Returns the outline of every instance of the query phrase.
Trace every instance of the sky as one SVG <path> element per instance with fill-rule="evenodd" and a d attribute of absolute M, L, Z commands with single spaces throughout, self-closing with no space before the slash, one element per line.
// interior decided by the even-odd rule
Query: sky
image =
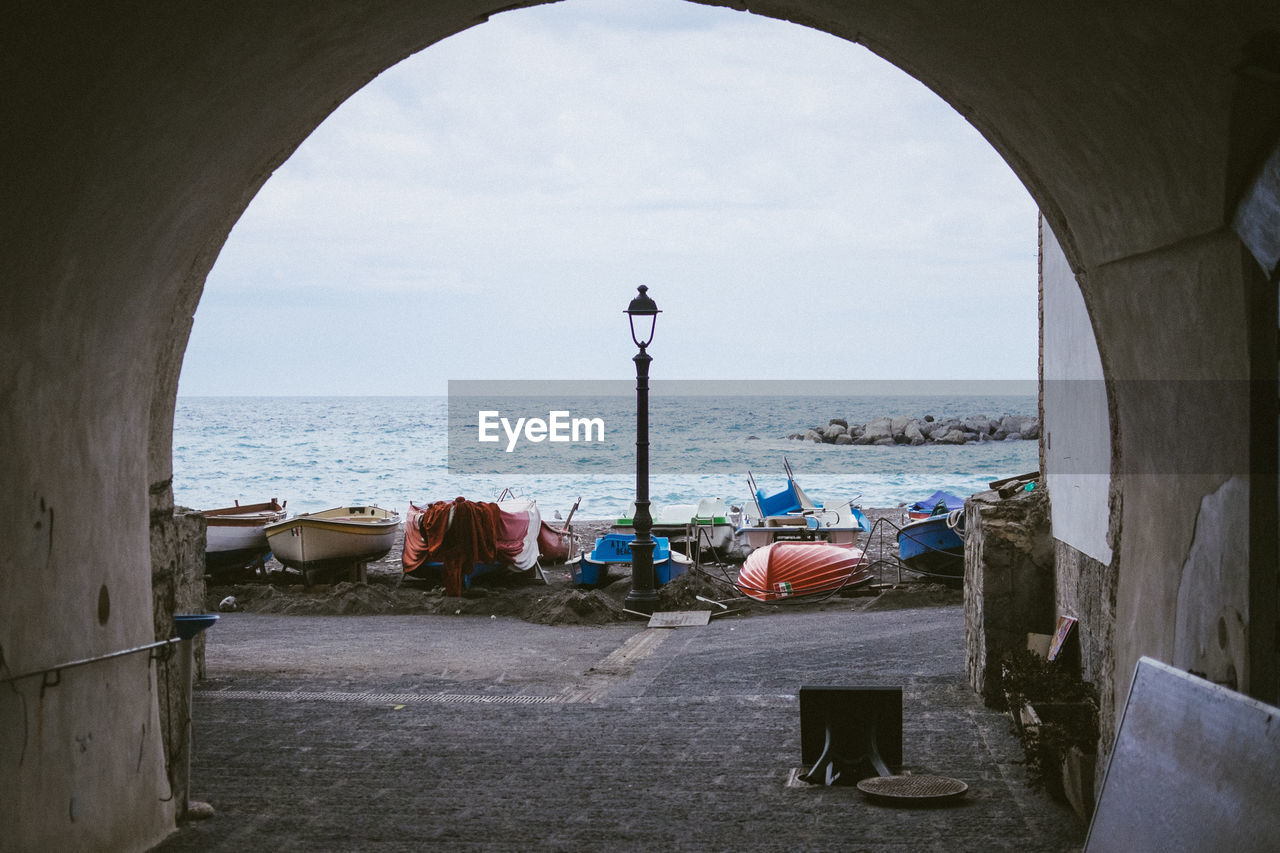
<path fill-rule="evenodd" d="M 502 14 L 427 49 L 384 72 L 335 111 L 268 180 L 236 225 L 208 277 L 184 362 L 180 395 L 425 395 L 446 393 L 449 379 L 627 379 L 635 352 L 623 311 L 642 283 L 662 310 L 650 351 L 655 379 L 1035 379 L 1037 366 L 1037 216 L 1030 195 L 992 147 L 953 109 L 921 84 L 860 46 L 799 26 L 741 12 L 672 0 L 570 0 Z"/>

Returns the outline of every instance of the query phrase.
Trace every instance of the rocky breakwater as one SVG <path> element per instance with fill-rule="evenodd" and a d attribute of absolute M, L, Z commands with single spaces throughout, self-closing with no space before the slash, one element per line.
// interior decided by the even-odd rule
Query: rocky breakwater
<path fill-rule="evenodd" d="M 1006 414 L 995 418 L 984 415 L 940 418 L 928 415 L 918 418 L 903 416 L 876 418 L 864 424 L 849 424 L 846 419 L 832 418 L 827 426 L 809 428 L 805 432 L 788 435 L 790 439 L 838 445 L 904 445 L 917 446 L 929 444 L 958 445 L 991 441 L 1035 439 L 1039 437 L 1040 426 L 1037 416 Z"/>

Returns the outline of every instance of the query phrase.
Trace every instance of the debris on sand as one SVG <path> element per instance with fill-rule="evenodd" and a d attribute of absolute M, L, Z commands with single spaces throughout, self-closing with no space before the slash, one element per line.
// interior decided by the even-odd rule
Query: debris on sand
<path fill-rule="evenodd" d="M 679 576 L 659 589 L 660 604 L 661 610 L 724 610 L 704 598 L 723 602 L 729 607 L 739 606 L 749 602 L 726 581 L 722 581 L 701 571 L 690 570 Z"/>
<path fill-rule="evenodd" d="M 930 583 L 910 583 L 882 590 L 878 596 L 869 599 L 863 610 L 868 611 L 878 611 L 958 605 L 964 603 L 963 590 L 942 584 Z"/>
<path fill-rule="evenodd" d="M 624 621 L 630 618 L 620 602 L 601 590 L 587 590 L 573 588 L 549 593 L 524 618 L 529 622 L 548 625 L 595 625 Z"/>

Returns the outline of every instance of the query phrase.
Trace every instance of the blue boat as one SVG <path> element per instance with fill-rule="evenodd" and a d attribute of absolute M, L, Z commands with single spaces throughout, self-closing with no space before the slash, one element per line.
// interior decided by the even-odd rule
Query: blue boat
<path fill-rule="evenodd" d="M 610 533 L 597 539 L 592 552 L 581 554 L 569 561 L 573 585 L 594 588 L 604 587 L 614 579 L 609 572 L 612 565 L 632 563 L 632 544 L 636 538 L 634 534 Z M 656 587 L 664 585 L 685 572 L 692 561 L 686 555 L 671 551 L 668 537 L 652 537 L 654 542 L 653 561 Z"/>
<path fill-rule="evenodd" d="M 899 558 L 908 569 L 925 576 L 935 576 L 951 580 L 961 579 L 963 575 L 964 551 L 964 516 L 961 510 L 941 513 L 908 523 L 898 532 Z"/>

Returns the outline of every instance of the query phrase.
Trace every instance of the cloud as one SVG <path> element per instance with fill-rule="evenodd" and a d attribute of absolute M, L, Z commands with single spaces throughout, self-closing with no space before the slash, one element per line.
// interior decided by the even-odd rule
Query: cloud
<path fill-rule="evenodd" d="M 920 84 L 860 47 L 789 23 L 677 1 L 640 3 L 594 0 L 506 12 L 390 68 L 336 111 L 272 177 L 237 224 L 209 279 L 183 377 L 183 393 L 202 394 L 212 384 L 258 394 L 259 379 L 219 375 L 216 340 L 245 318 L 246 304 L 267 289 L 326 307 L 328 334 L 339 334 L 343 317 L 383 316 L 348 324 L 361 333 L 330 349 L 285 327 L 274 330 L 284 349 L 307 353 L 308 393 L 410 393 L 394 383 L 336 387 L 341 371 L 324 369 L 361 340 L 414 361 L 434 359 L 438 394 L 448 378 L 534 378 L 551 366 L 584 378 L 624 375 L 631 367 L 621 311 L 638 283 L 648 283 L 663 308 L 672 369 L 684 375 L 721 369 L 741 378 L 796 370 L 891 375 L 920 370 L 904 354 L 924 339 L 956 352 L 969 375 L 1034 376 L 1036 367 L 1035 205 L 998 155 L 958 114 Z M 799 359 L 813 341 L 866 353 L 856 368 Z M 998 364 L 984 357 L 994 316 L 1013 332 Z M 421 330 L 386 318 L 376 295 L 393 300 L 401 316 L 446 317 Z M 798 354 L 776 362 L 751 357 L 765 341 Z M 525 355 L 508 357 L 514 340 Z"/>

